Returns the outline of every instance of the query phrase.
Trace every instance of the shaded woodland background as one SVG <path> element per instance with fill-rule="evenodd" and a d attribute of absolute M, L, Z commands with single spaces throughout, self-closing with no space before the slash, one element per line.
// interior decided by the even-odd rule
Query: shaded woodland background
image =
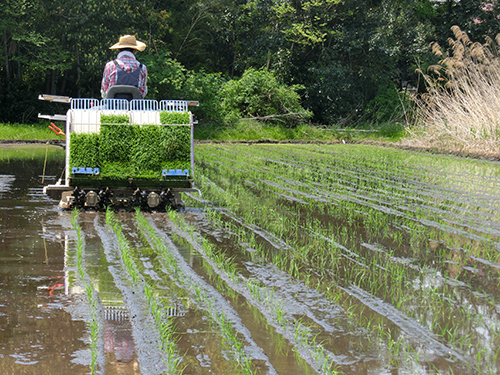
<path fill-rule="evenodd" d="M 270 115 L 297 114 L 297 118 L 318 124 L 351 126 L 360 121 L 379 123 L 390 120 L 401 105 L 406 90 L 426 91 L 423 79 L 415 72 L 437 63 L 439 59 L 428 46 L 435 41 L 445 48 L 453 34 L 450 27 L 457 24 L 474 41 L 484 41 L 485 37 L 493 38 L 500 30 L 497 2 L 442 0 L 251 0 L 247 1 L 207 0 L 182 1 L 178 0 L 79 1 L 71 0 L 3 0 L 0 9 L 0 122 L 36 123 L 38 112 L 47 112 L 46 103 L 38 101 L 38 95 L 44 93 L 81 97 L 100 98 L 100 84 L 105 63 L 116 56 L 116 52 L 108 49 L 122 34 L 132 34 L 149 45 L 145 52 L 138 54 L 138 59 L 149 67 L 149 99 L 195 99 L 202 103 L 196 114 L 203 121 L 219 122 L 232 117 L 254 117 Z M 276 113 L 248 109 L 248 103 L 255 97 L 275 108 Z"/>

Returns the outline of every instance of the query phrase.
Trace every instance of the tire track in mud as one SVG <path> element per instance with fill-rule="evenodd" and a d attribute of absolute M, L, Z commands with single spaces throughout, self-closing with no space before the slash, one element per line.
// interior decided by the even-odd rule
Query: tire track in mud
<path fill-rule="evenodd" d="M 333 314 L 334 311 L 340 312 L 344 309 L 334 304 L 315 290 L 308 287 L 303 283 L 295 280 L 287 273 L 271 265 L 259 265 L 252 262 L 247 262 L 246 267 L 250 274 L 268 287 L 273 288 L 274 295 L 284 301 L 291 315 L 305 316 L 318 325 L 322 327 L 325 332 L 332 333 L 336 332 L 348 336 L 347 342 L 351 341 L 362 342 L 367 333 L 361 329 L 358 333 L 354 331 L 349 332 L 353 324 L 342 314 Z M 400 329 L 412 344 L 426 349 L 422 352 L 429 358 L 441 357 L 451 364 L 457 365 L 455 361 L 461 362 L 463 371 L 475 367 L 474 361 L 458 351 L 452 346 L 448 346 L 440 341 L 438 337 L 414 319 L 410 318 L 403 312 L 352 283 L 348 287 L 336 286 L 350 296 L 355 298 L 363 305 Z M 333 355 L 337 364 L 348 365 L 353 373 L 358 373 L 360 369 L 355 366 L 359 360 L 354 352 L 350 352 Z M 262 235 L 263 231 L 244 224 L 240 219 L 224 211 L 225 215 L 232 220 L 252 230 L 257 234 Z M 373 352 L 372 357 L 366 353 L 362 361 L 375 360 L 380 357 L 380 353 Z M 282 249 L 284 245 L 291 249 L 289 245 L 281 244 L 276 250 Z M 268 242 L 273 246 L 274 241 Z M 266 235 L 273 238 L 272 234 Z M 349 348 L 349 344 L 343 347 Z M 367 266 L 360 263 L 363 267 Z"/>
<path fill-rule="evenodd" d="M 157 226 L 155 221 L 151 217 L 147 220 L 157 236 L 162 239 L 162 242 L 166 247 L 177 263 L 177 267 L 183 276 L 183 281 L 185 289 L 190 293 L 192 298 L 200 303 L 199 299 L 196 298 L 195 293 L 204 294 L 209 300 L 211 305 L 210 309 L 219 312 L 223 312 L 226 320 L 230 321 L 235 331 L 244 339 L 245 345 L 244 350 L 250 359 L 264 362 L 268 374 L 277 374 L 275 369 L 262 349 L 254 340 L 251 333 L 248 329 L 242 322 L 238 314 L 217 289 L 212 286 L 195 272 L 180 253 L 177 247 L 166 233 Z M 201 289 L 201 293 L 195 291 Z"/>
<path fill-rule="evenodd" d="M 352 285 L 346 288 L 338 287 L 357 299 L 362 304 L 384 317 L 408 335 L 409 340 L 413 341 L 419 345 L 423 345 L 427 348 L 429 357 L 437 355 L 447 360 L 450 364 L 455 362 L 455 359 L 470 365 L 475 366 L 474 362 L 468 359 L 451 347 L 449 347 L 440 342 L 438 338 L 431 332 L 414 320 L 409 318 L 391 305 L 386 303 L 382 300 L 375 297 L 364 290 L 354 285 Z"/>
<path fill-rule="evenodd" d="M 98 215 L 94 220 L 94 225 L 96 232 L 102 243 L 105 256 L 109 265 L 108 269 L 113 278 L 115 284 L 122 294 L 124 304 L 127 310 L 131 325 L 137 358 L 142 374 L 167 374 L 169 370 L 163 361 L 165 354 L 160 350 L 161 344 L 161 340 L 154 321 L 150 314 L 148 306 L 144 296 L 143 288 L 138 288 L 131 282 L 120 255 L 120 251 L 116 235 L 103 223 L 104 218 Z"/>
<path fill-rule="evenodd" d="M 387 206 L 378 204 L 376 199 L 370 199 L 374 203 L 367 203 L 360 198 L 353 197 L 351 198 L 344 196 L 333 194 L 328 191 L 315 188 L 309 189 L 320 193 L 316 196 L 309 193 L 286 187 L 268 180 L 262 178 L 261 183 L 266 184 L 274 188 L 282 189 L 288 192 L 296 194 L 314 202 L 322 202 L 328 204 L 332 204 L 334 199 L 338 202 L 346 199 L 352 202 L 392 215 L 417 222 L 427 227 L 430 227 L 445 231 L 445 232 L 463 236 L 465 238 L 475 241 L 483 241 L 488 240 L 483 237 L 467 231 L 435 222 L 424 218 L 417 219 L 406 213 Z M 470 259 L 475 260 L 490 268 L 499 269 L 499 266 L 485 259 L 475 257 L 471 254 L 464 252 Z M 224 190 L 214 182 L 205 177 L 206 181 L 211 185 L 222 191 Z M 397 227 L 400 229 L 410 233 L 410 228 L 405 228 Z M 493 245 L 500 250 L 500 244 L 498 243 Z M 484 233 L 489 233 L 492 231 L 485 228 Z M 260 234 L 262 235 L 263 230 L 259 230 Z M 280 197 L 284 194 L 278 194 Z M 270 190 L 269 191 L 274 193 L 274 191 Z M 321 197 L 328 197 L 328 199 Z M 224 192 L 228 195 L 231 194 Z"/>
<path fill-rule="evenodd" d="M 407 213 L 418 213 L 417 209 L 413 209 L 409 206 L 396 206 L 393 209 L 394 204 L 383 201 L 369 196 L 356 193 L 350 196 L 331 193 L 330 191 L 324 190 L 315 187 L 308 189 L 318 193 L 318 196 L 314 196 L 309 193 L 302 192 L 262 178 L 261 182 L 275 188 L 299 195 L 317 202 L 321 201 L 328 203 L 347 201 L 379 211 L 385 214 L 393 215 L 420 223 L 427 227 L 432 227 L 449 233 L 456 234 L 475 241 L 482 241 L 487 240 L 483 237 L 456 227 L 453 225 L 462 226 L 480 233 L 496 235 L 499 233 L 496 229 L 500 229 L 500 225 L 493 224 L 493 228 L 476 227 L 449 219 L 441 220 L 448 226 L 432 220 L 413 216 Z M 453 213 L 442 210 L 434 210 L 434 214 L 449 214 L 456 218 Z M 500 251 L 500 244 L 496 244 L 496 248 Z M 276 192 L 280 197 L 284 195 Z"/>
<path fill-rule="evenodd" d="M 328 342 L 323 352 L 340 370 L 355 374 L 366 371 L 366 363 L 379 361 L 384 354 L 373 345 L 373 341 L 367 340 L 367 332 L 362 328 L 358 326 L 348 317 L 343 308 L 329 300 L 315 289 L 308 287 L 304 282 L 294 279 L 291 275 L 272 264 L 264 264 L 248 261 L 240 263 L 248 273 L 249 277 L 245 277 L 240 273 L 237 281 L 232 280 L 213 263 L 213 268 L 228 284 L 231 288 L 243 296 L 263 313 L 270 324 L 289 341 L 301 348 L 300 340 L 296 339 L 294 330 L 303 323 L 306 330 L 315 335 L 322 341 Z M 252 295 L 244 285 L 245 281 L 256 280 L 267 290 L 272 290 L 273 299 L 279 301 L 289 323 L 284 327 L 278 323 L 269 306 L 264 305 Z M 306 345 L 299 351 L 305 360 L 313 366 L 319 373 L 323 373 L 320 367 L 314 361 L 314 355 L 307 351 L 311 349 Z M 206 258 L 203 250 L 190 234 L 174 228 L 179 235 L 191 242 L 196 249 Z M 263 231 L 254 226 L 248 226 L 240 222 L 240 219 L 224 211 L 224 215 L 237 222 L 259 235 L 263 235 Z M 292 248 L 278 239 L 268 233 L 266 237 L 270 244 L 278 246 L 277 250 L 282 249 L 283 245 Z M 361 359 L 356 349 L 357 345 L 362 346 L 373 346 L 372 351 L 364 353 Z M 195 235 L 205 238 L 208 233 Z"/>
<path fill-rule="evenodd" d="M 375 297 L 359 288 L 357 291 L 346 288 L 340 288 L 350 295 L 356 296 L 361 303 L 369 308 L 376 313 L 386 318 L 392 317 L 388 320 L 396 326 L 409 337 L 412 342 L 417 341 L 421 339 L 421 344 L 427 348 L 426 353 L 438 353 L 446 358 L 452 355 L 465 364 L 464 367 L 471 364 L 471 362 L 474 367 L 474 363 L 466 359 L 452 347 L 451 348 L 444 345 L 436 338 L 432 338 L 432 334 L 426 335 L 420 332 L 425 330 L 419 323 L 412 319 L 406 318 L 402 318 L 405 314 L 400 312 L 391 306 L 381 302 Z M 247 227 L 247 229 L 251 229 L 250 226 L 244 224 L 239 218 L 229 215 L 232 220 Z M 281 244 L 278 248 L 291 248 L 287 245 L 282 240 L 278 240 Z M 259 229 L 252 228 L 257 235 L 262 235 L 263 231 Z M 273 235 L 267 234 L 265 239 L 269 239 Z M 365 305 L 363 297 L 368 297 Z M 361 291 L 366 294 L 362 295 L 358 292 Z M 228 211 L 221 211 L 227 215 Z M 276 241 L 267 241 L 271 244 Z"/>

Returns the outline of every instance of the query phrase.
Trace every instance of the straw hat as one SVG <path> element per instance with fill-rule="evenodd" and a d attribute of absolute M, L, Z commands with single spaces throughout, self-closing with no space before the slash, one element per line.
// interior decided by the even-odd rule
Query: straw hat
<path fill-rule="evenodd" d="M 142 52 L 146 48 L 146 44 L 137 40 L 136 40 L 135 36 L 131 35 L 125 35 L 120 37 L 119 42 L 110 47 L 110 49 L 119 49 L 130 48 L 135 49 Z"/>

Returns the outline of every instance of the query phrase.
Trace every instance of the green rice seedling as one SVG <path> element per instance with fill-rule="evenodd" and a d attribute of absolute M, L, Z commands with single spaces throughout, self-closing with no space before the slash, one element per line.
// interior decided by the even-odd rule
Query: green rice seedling
<path fill-rule="evenodd" d="M 172 124 L 176 125 L 183 124 L 189 124 L 190 122 L 191 112 L 186 111 L 184 112 L 177 112 L 163 111 L 161 112 L 160 113 L 160 122 L 163 124 Z"/>
<path fill-rule="evenodd" d="M 99 141 L 100 139 L 99 134 L 93 133 L 71 133 L 70 138 L 71 149 L 70 156 L 70 168 L 74 167 L 79 168 L 81 167 L 86 168 L 88 167 L 93 168 L 100 167 L 101 165 L 99 157 Z"/>
<path fill-rule="evenodd" d="M 100 133 L 71 133 L 70 167 L 100 167 L 100 178 L 125 179 L 129 177 L 144 178 L 160 178 L 162 169 L 191 169 L 191 131 L 189 126 L 130 125 L 128 116 L 114 115 L 101 115 Z"/>
<path fill-rule="evenodd" d="M 182 370 L 179 365 L 183 359 L 176 354 L 176 347 L 174 337 L 174 326 L 172 321 L 172 317 L 165 314 L 161 301 L 152 293 L 152 287 L 148 284 L 146 280 L 141 277 L 133 258 L 131 251 L 130 244 L 123 234 L 121 225 L 113 211 L 107 209 L 106 214 L 106 222 L 113 230 L 117 237 L 123 263 L 131 278 L 134 283 L 143 287 L 145 297 L 149 305 L 150 311 L 157 326 L 161 341 L 161 348 L 164 352 L 166 356 L 165 362 L 169 368 L 169 373 L 180 373 Z"/>
<path fill-rule="evenodd" d="M 182 276 L 182 271 L 176 266 L 178 270 L 176 274 L 172 273 L 172 277 L 176 277 L 184 286 L 186 290 L 193 290 L 195 298 L 199 303 L 204 305 L 213 321 L 217 323 L 221 330 L 223 338 L 231 347 L 237 362 L 241 370 L 246 374 L 253 374 L 251 359 L 250 361 L 244 351 L 242 344 L 232 324 L 227 318 L 224 312 L 218 311 L 214 308 L 213 302 L 208 296 L 206 292 L 197 284 L 189 278 Z M 156 246 L 160 254 L 168 260 L 167 265 L 173 268 L 173 264 L 177 262 L 165 245 L 156 235 L 153 229 L 139 210 L 136 210 L 136 217 L 140 229 L 144 232 L 146 236 L 152 239 Z M 173 220 L 179 220 L 175 212 L 168 213 Z"/>
<path fill-rule="evenodd" d="M 463 308 L 462 301 L 474 299 L 475 291 L 490 289 L 486 276 L 476 280 L 463 279 L 463 275 L 482 272 L 480 263 L 471 257 L 495 260 L 499 255 L 492 250 L 486 255 L 482 250 L 489 242 L 498 243 L 486 230 L 469 218 L 487 213 L 485 200 L 482 207 L 457 203 L 469 188 L 459 179 L 440 178 L 440 171 L 448 171 L 449 159 L 442 166 L 425 156 L 417 155 L 428 163 L 430 173 L 403 165 L 408 158 L 399 151 L 391 152 L 390 156 L 383 155 L 383 164 L 376 159 L 383 152 L 358 148 L 335 150 L 309 146 L 277 147 L 270 146 L 247 148 L 233 145 L 208 148 L 217 152 L 201 155 L 201 183 L 205 196 L 216 205 L 235 211 L 241 222 L 251 223 L 275 233 L 294 248 L 305 254 L 308 244 L 315 244 L 314 257 L 304 259 L 287 252 L 262 251 L 262 256 L 302 279 L 312 276 L 303 275 L 301 271 L 313 267 L 315 272 L 327 279 L 322 282 L 354 284 L 376 297 L 389 302 L 400 311 L 425 327 L 428 310 L 435 316 L 451 310 L 448 301 L 454 301 L 454 312 L 459 312 L 458 325 L 465 316 L 463 327 L 485 327 L 485 323 Z M 337 244 L 345 248 L 317 245 L 308 231 L 298 231 L 298 226 L 290 225 L 284 231 L 277 218 L 296 217 L 298 204 L 283 204 L 283 192 L 299 196 L 307 205 L 302 204 L 301 225 L 326 237 L 334 235 Z M 450 251 L 457 249 L 473 257 L 461 256 L 458 266 L 462 270 L 457 279 L 467 282 L 461 289 L 448 287 L 454 283 L 448 273 Z M 419 288 L 414 279 L 423 284 L 428 276 L 425 270 L 428 264 L 439 276 L 440 288 Z M 446 187 L 455 184 L 461 189 L 458 197 L 441 188 L 440 184 Z M 383 243 L 387 248 L 367 251 L 362 242 L 370 244 Z M 435 334 L 441 334 L 446 324 L 433 324 Z M 290 258 L 298 262 L 300 272 L 288 264 Z M 324 204 L 306 195 L 312 193 L 325 200 Z M 320 171 L 331 167 L 332 162 L 337 170 L 326 173 Z M 430 239 L 439 245 L 436 250 L 428 244 Z M 480 339 L 472 328 L 473 342 Z M 322 185 L 329 183 L 329 191 L 322 191 Z M 358 236 L 353 230 L 367 229 Z M 456 220 L 457 213 L 465 219 Z M 317 215 L 321 220 L 308 219 Z M 269 207 L 273 207 L 275 212 L 269 212 Z M 243 234 L 237 233 L 241 242 Z M 344 228 L 334 232 L 332 228 Z M 338 294 L 333 292 L 332 297 L 337 298 Z M 283 157 L 283 148 L 288 154 Z M 245 181 L 244 190 L 240 181 Z M 238 162 L 238 170 L 233 167 Z M 327 221 L 335 225 L 325 225 Z M 483 200 L 476 195 L 478 202 Z M 479 185 L 476 189 L 484 191 Z"/>
<path fill-rule="evenodd" d="M 111 114 L 109 115 L 101 114 L 100 119 L 101 124 L 126 124 L 130 123 L 130 120 L 129 115 L 121 115 Z"/>
<path fill-rule="evenodd" d="M 83 240 L 82 229 L 78 222 L 78 218 L 79 214 L 77 210 L 74 210 L 71 217 L 71 222 L 77 233 L 77 267 L 79 276 L 83 283 L 86 293 L 91 314 L 91 320 L 88 324 L 91 330 L 90 344 L 91 354 L 91 362 L 90 366 L 91 374 L 97 374 L 97 359 L 99 355 L 99 349 L 97 344 L 100 339 L 101 331 L 102 327 L 98 318 L 98 298 L 92 284 L 85 279 L 87 278 L 83 265 L 83 247 L 84 249 Z"/>
<path fill-rule="evenodd" d="M 210 259 L 224 272 L 226 277 L 234 283 L 233 289 L 237 284 L 238 288 L 247 289 L 255 301 L 263 305 L 275 316 L 279 326 L 285 331 L 288 331 L 290 325 L 294 326 L 294 332 L 292 336 L 297 345 L 303 349 L 311 352 L 311 358 L 315 358 L 316 363 L 321 368 L 333 369 L 333 363 L 325 353 L 324 347 L 316 343 L 311 344 L 311 337 L 310 328 L 296 321 L 285 314 L 281 301 L 274 299 L 274 290 L 257 285 L 254 281 L 244 278 L 241 274 L 237 279 L 233 275 L 234 267 L 227 265 L 233 263 L 234 258 L 228 257 L 223 261 L 221 257 L 221 253 L 214 253 L 213 246 L 208 246 L 205 238 L 201 243 L 197 243 L 197 239 L 187 223 L 182 223 L 182 218 L 177 214 L 171 214 L 172 219 L 178 226 L 183 228 L 183 233 L 190 237 L 197 249 L 205 256 L 208 255 L 201 250 L 208 248 L 212 255 Z M 234 236 L 239 237 L 241 233 L 239 234 L 234 231 Z M 328 373 L 338 373 L 335 369 Z"/>

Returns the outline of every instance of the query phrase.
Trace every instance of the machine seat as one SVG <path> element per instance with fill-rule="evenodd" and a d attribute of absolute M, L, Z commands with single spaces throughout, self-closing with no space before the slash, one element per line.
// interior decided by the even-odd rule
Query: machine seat
<path fill-rule="evenodd" d="M 106 99 L 124 99 L 128 100 L 137 99 L 142 99 L 142 97 L 139 88 L 134 86 L 124 85 L 115 85 L 111 86 L 106 94 Z"/>

